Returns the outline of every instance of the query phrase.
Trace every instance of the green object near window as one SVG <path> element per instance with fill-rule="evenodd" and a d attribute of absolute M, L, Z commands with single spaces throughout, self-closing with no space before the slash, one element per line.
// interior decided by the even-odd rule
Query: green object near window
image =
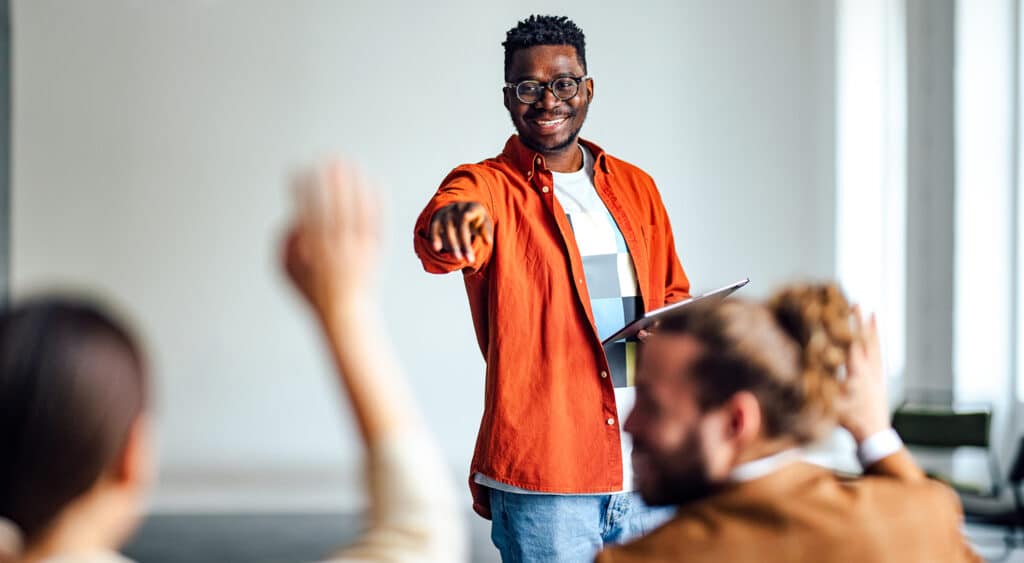
<path fill-rule="evenodd" d="M 897 409 L 893 416 L 892 425 L 905 443 L 909 445 L 943 448 L 972 447 L 988 448 L 991 419 L 991 413 L 983 410 L 967 411 L 956 411 L 946 408 L 904 406 Z"/>

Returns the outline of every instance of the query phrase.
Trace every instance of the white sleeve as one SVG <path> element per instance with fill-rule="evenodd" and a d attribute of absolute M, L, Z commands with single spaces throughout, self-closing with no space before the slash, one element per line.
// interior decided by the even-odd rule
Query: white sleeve
<path fill-rule="evenodd" d="M 857 450 L 857 456 L 860 463 L 863 468 L 867 468 L 881 460 L 900 451 L 904 446 L 903 442 L 894 429 L 891 428 L 878 432 L 870 436 L 858 445 Z"/>
<path fill-rule="evenodd" d="M 458 508 L 453 480 L 439 450 L 431 436 L 425 432 L 407 430 L 369 445 L 367 457 L 367 474 L 370 504 L 366 531 L 352 544 L 330 557 L 329 562 L 396 563 L 461 563 L 468 560 L 466 535 L 462 512 Z"/>

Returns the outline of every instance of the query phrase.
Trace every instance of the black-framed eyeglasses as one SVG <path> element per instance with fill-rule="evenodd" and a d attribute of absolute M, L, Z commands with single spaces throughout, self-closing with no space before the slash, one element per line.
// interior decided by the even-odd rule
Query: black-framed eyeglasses
<path fill-rule="evenodd" d="M 505 87 L 513 90 L 518 101 L 524 104 L 534 104 L 543 98 L 545 89 L 550 90 L 555 97 L 561 101 L 566 101 L 577 95 L 581 82 L 590 78 L 589 76 L 574 77 L 569 76 L 555 78 L 546 84 L 535 80 L 527 80 L 516 83 L 505 82 Z"/>

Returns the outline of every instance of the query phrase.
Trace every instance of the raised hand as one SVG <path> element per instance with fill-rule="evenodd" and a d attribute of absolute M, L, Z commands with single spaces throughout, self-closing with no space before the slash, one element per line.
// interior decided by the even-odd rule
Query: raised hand
<path fill-rule="evenodd" d="M 865 324 L 859 309 L 854 307 L 853 317 L 858 337 L 850 347 L 846 368 L 846 378 L 842 386 L 838 412 L 840 425 L 847 429 L 859 443 L 874 434 L 890 427 L 889 405 L 876 318 L 873 313 Z"/>
<path fill-rule="evenodd" d="M 475 256 L 472 244 L 477 237 L 482 237 L 485 243 L 492 244 L 494 228 L 492 220 L 484 206 L 476 202 L 456 202 L 441 208 L 435 212 L 430 224 L 430 239 L 436 252 L 449 252 L 460 260 L 464 259 L 471 263 L 475 261 Z"/>
<path fill-rule="evenodd" d="M 333 160 L 300 176 L 293 187 L 297 206 L 285 239 L 283 258 L 284 268 L 293 284 L 320 315 L 335 312 L 337 307 L 363 299 L 370 293 L 379 245 L 379 198 L 373 187 L 353 165 L 339 160 Z"/>

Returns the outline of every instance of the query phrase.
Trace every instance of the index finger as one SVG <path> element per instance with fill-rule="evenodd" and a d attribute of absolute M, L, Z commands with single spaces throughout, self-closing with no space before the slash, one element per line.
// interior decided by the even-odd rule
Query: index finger
<path fill-rule="evenodd" d="M 435 252 L 439 251 L 444 247 L 441 239 L 442 219 L 435 214 L 430 223 L 430 238 Z"/>
<path fill-rule="evenodd" d="M 474 238 L 470 221 L 466 216 L 464 216 L 459 227 L 459 237 L 465 257 L 470 262 L 474 262 L 475 258 L 473 250 L 473 238 Z"/>

